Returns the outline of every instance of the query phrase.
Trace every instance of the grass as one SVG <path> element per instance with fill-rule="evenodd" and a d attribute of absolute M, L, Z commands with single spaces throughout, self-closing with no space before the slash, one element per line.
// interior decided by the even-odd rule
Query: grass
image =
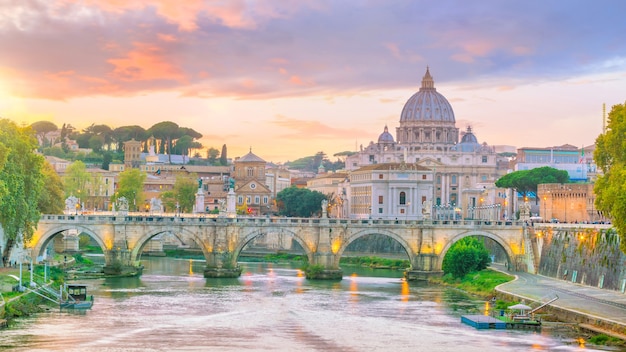
<path fill-rule="evenodd" d="M 376 268 L 403 269 L 410 267 L 410 264 L 408 260 L 400 259 L 390 259 L 371 256 L 366 256 L 364 257 L 342 257 L 340 260 L 340 264 L 351 264 Z"/>
<path fill-rule="evenodd" d="M 472 272 L 459 279 L 453 278 L 451 274 L 447 274 L 440 278 L 435 278 L 430 281 L 437 283 L 455 287 L 469 293 L 477 295 L 485 298 L 489 298 L 494 296 L 495 287 L 499 285 L 514 280 L 513 276 L 497 271 L 486 269 L 478 272 Z"/>

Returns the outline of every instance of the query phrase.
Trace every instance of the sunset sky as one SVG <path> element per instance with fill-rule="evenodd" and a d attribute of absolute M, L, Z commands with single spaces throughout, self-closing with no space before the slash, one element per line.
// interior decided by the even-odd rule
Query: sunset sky
<path fill-rule="evenodd" d="M 602 103 L 606 103 L 608 113 L 613 105 L 626 103 L 626 1 L 533 1 L 485 0 L 481 1 L 307 0 L 0 0 L 0 116 L 21 124 L 44 120 L 70 124 L 80 129 L 95 123 L 117 127 L 134 124 L 147 128 L 160 121 L 173 121 L 203 134 L 202 145 L 219 149 L 226 143 L 229 157 L 242 156 L 250 150 L 267 161 L 284 162 L 324 151 L 328 156 L 374 142 L 387 124 L 394 137 L 403 105 L 418 88 L 428 65 L 437 89 L 451 102 L 459 129 L 464 130 L 470 124 L 480 143 L 521 147 L 549 147 L 568 143 L 580 147 L 592 144 L 602 129 Z"/>

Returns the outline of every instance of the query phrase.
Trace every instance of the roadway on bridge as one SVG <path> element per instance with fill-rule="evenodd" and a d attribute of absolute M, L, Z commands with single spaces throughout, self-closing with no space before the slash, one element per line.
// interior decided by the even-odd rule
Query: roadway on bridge
<path fill-rule="evenodd" d="M 516 280 L 498 286 L 496 290 L 525 298 L 530 301 L 545 302 L 556 294 L 560 298 L 549 305 L 573 311 L 626 326 L 626 294 L 616 291 L 581 285 L 567 280 L 561 280 L 523 272 L 507 272 L 518 277 Z M 506 272 L 505 268 L 503 265 L 491 264 L 494 269 Z"/>

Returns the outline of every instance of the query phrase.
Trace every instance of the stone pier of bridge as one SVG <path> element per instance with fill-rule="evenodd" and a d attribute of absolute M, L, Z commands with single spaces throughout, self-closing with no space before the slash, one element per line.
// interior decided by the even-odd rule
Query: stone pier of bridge
<path fill-rule="evenodd" d="M 87 235 L 94 239 L 103 250 L 105 262 L 104 273 L 114 275 L 132 275 L 141 273 L 141 254 L 143 249 L 153 237 L 167 233 L 175 236 L 184 244 L 195 243 L 202 251 L 206 260 L 205 277 L 238 277 L 242 272 L 237 263 L 237 258 L 246 245 L 256 237 L 269 234 L 289 235 L 302 247 L 308 260 L 307 277 L 319 279 L 340 279 L 343 274 L 338 262 L 349 244 L 364 236 L 375 234 L 391 237 L 404 248 L 412 266 L 407 272 L 408 279 L 421 279 L 440 274 L 443 257 L 454 243 L 467 236 L 480 236 L 492 239 L 502 248 L 510 265 L 519 269 L 531 271 L 533 260 L 526 248 L 530 248 L 523 223 L 470 220 L 447 221 L 387 220 L 366 220 L 323 218 L 213 217 L 191 216 L 153 216 L 133 213 L 121 215 L 109 214 L 75 215 L 43 215 L 30 242 L 25 245 L 32 251 L 32 258 L 41 258 L 45 250 L 53 239 L 74 232 Z"/>

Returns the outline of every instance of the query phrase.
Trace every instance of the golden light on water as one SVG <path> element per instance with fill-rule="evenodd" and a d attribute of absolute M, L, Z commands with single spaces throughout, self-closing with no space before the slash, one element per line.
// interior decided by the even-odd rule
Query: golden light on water
<path fill-rule="evenodd" d="M 191 258 L 189 261 L 189 275 L 193 275 L 193 261 Z"/>
<path fill-rule="evenodd" d="M 358 275 L 354 272 L 350 277 L 350 284 L 349 288 L 350 294 L 351 299 L 349 300 L 352 302 L 356 302 L 359 300 L 358 293 L 358 286 L 357 279 Z"/>
<path fill-rule="evenodd" d="M 401 291 L 400 293 L 402 302 L 408 302 L 410 298 L 410 289 L 409 285 L 407 281 L 403 279 L 401 282 Z"/>

